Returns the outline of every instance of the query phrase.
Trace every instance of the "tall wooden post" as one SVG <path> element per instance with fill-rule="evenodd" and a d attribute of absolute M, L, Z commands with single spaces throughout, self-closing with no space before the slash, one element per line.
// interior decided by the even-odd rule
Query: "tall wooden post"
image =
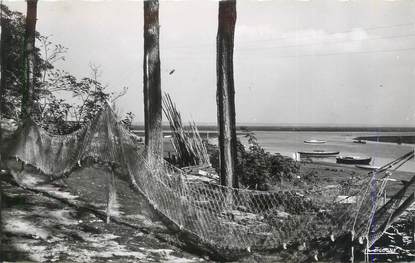
<path fill-rule="evenodd" d="M 233 72 L 233 59 L 234 37 L 236 18 L 236 0 L 225 0 L 219 2 L 217 43 L 217 107 L 218 109 L 217 114 L 219 130 L 220 168 L 220 177 L 222 185 L 238 187 L 238 179 L 235 173 L 236 163 L 236 138 L 235 115 L 235 96 Z"/>
<path fill-rule="evenodd" d="M 162 100 L 160 74 L 159 36 L 159 4 L 158 0 L 148 0 L 144 2 L 144 50 L 143 73 L 144 108 L 145 130 L 145 144 L 149 153 L 161 157 L 163 153 L 162 134 Z"/>
<path fill-rule="evenodd" d="M 34 93 L 34 83 L 35 79 L 34 75 L 35 69 L 35 34 L 36 30 L 37 10 L 37 4 L 38 0 L 27 0 L 27 9 L 25 31 L 25 48 L 24 52 L 25 66 L 24 78 L 22 92 L 22 110 L 21 108 L 22 117 L 25 118 L 31 115 L 33 107 Z"/>

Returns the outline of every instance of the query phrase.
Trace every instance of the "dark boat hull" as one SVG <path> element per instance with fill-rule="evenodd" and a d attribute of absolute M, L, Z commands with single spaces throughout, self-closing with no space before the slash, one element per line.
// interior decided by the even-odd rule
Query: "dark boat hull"
<path fill-rule="evenodd" d="M 362 140 L 355 140 L 352 142 L 356 143 L 361 144 L 366 144 L 366 141 Z"/>
<path fill-rule="evenodd" d="M 350 158 L 338 157 L 337 159 L 336 157 L 336 162 L 342 164 L 354 164 L 366 165 L 370 164 L 372 158 Z"/>
<path fill-rule="evenodd" d="M 297 152 L 299 153 L 301 157 L 333 157 L 339 154 L 339 152 L 320 152 L 316 151 L 318 152 Z"/>

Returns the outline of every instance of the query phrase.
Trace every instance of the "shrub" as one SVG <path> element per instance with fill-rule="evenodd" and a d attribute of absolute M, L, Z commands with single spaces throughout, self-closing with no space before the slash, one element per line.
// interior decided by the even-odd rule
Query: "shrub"
<path fill-rule="evenodd" d="M 237 163 L 236 172 L 239 177 L 239 180 L 242 185 L 251 189 L 264 190 L 268 190 L 270 186 L 275 185 L 285 180 L 293 180 L 293 175 L 299 171 L 299 166 L 295 161 L 288 157 L 283 156 L 280 154 L 272 154 L 264 150 L 258 143 L 256 138 L 251 132 L 246 135 L 248 139 L 249 147 L 247 150 L 238 139 L 237 146 Z M 219 151 L 217 147 L 210 145 L 207 147 L 211 158 L 211 165 L 219 172 Z"/>

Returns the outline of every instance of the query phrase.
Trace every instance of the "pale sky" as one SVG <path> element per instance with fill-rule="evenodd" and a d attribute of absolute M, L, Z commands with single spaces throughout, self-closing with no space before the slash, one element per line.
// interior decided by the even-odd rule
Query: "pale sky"
<path fill-rule="evenodd" d="M 300 1 L 290 0 L 260 1 L 238 0 L 237 5 L 237 15 L 234 58 L 237 122 L 242 123 L 358 125 L 394 125 L 415 126 L 415 1 L 402 1 L 362 0 L 350 1 L 322 0 Z M 136 115 L 135 121 L 143 122 L 142 68 L 143 46 L 143 3 L 139 1 L 41 1 L 38 5 L 38 17 L 37 30 L 43 35 L 52 35 L 52 41 L 64 45 L 69 49 L 65 60 L 56 66 L 80 77 L 89 75 L 89 62 L 101 65 L 102 72 L 101 81 L 109 86 L 109 91 L 120 91 L 124 85 L 129 87 L 128 93 L 118 101 L 118 105 L 124 112 L 133 111 Z M 216 123 L 216 61 L 215 48 L 218 2 L 208 0 L 188 1 L 160 1 L 160 25 L 162 89 L 169 92 L 181 111 L 184 118 L 202 122 Z M 26 12 L 26 2 L 5 0 L 5 4 L 13 10 Z M 168 74 L 174 68 L 175 74 Z"/>

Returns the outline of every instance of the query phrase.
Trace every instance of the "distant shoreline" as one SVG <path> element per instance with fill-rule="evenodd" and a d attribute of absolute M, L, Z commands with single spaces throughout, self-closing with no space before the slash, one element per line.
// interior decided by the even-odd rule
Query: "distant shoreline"
<path fill-rule="evenodd" d="M 363 136 L 355 138 L 355 140 L 363 140 L 377 142 L 395 143 L 400 144 L 404 143 L 407 144 L 415 144 L 415 136 L 408 135 L 392 136 L 384 135 L 380 135 L 382 136 Z"/>
<path fill-rule="evenodd" d="M 319 132 L 317 131 L 326 132 L 415 132 L 415 127 L 369 127 L 347 126 L 342 127 L 314 126 L 270 126 L 242 125 L 238 125 L 236 130 L 240 132 L 261 131 L 296 131 Z M 217 126 L 213 125 L 199 125 L 198 127 L 199 131 L 211 132 L 213 133 L 217 132 Z M 138 132 L 145 130 L 143 125 L 133 125 L 132 129 Z M 166 133 L 170 131 L 170 127 L 167 125 L 163 125 L 163 129 Z"/>

